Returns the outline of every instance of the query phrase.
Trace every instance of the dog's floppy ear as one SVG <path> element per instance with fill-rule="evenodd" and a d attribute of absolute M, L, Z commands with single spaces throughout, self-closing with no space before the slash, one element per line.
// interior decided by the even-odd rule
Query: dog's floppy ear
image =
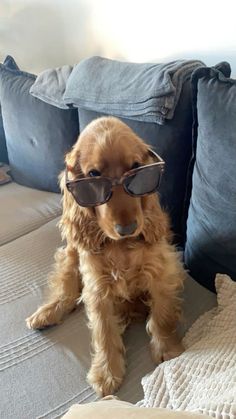
<path fill-rule="evenodd" d="M 152 244 L 159 241 L 164 237 L 168 242 L 172 243 L 172 234 L 170 228 L 170 224 L 169 219 L 166 213 L 161 209 L 159 201 L 157 195 L 153 194 L 145 197 L 143 197 L 144 217 L 144 221 L 143 234 L 146 242 Z"/>
<path fill-rule="evenodd" d="M 74 248 L 83 248 L 87 250 L 99 250 L 104 242 L 104 234 L 99 226 L 93 209 L 80 207 L 74 199 L 72 195 L 68 190 L 66 186 L 65 171 L 60 174 L 60 185 L 63 196 L 62 200 L 63 208 L 62 216 L 59 225 L 61 231 L 62 239 L 68 241 Z M 71 155 L 72 152 L 66 156 L 66 162 L 72 162 Z M 69 164 L 67 168 L 72 172 L 76 171 Z"/>

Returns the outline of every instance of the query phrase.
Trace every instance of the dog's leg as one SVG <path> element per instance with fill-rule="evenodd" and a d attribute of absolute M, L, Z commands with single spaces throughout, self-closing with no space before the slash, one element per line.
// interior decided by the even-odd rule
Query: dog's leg
<path fill-rule="evenodd" d="M 178 289 L 174 289 L 173 285 L 169 287 L 166 280 L 156 282 L 158 281 L 154 277 L 151 286 L 149 290 L 151 298 L 150 305 L 150 315 L 147 324 L 147 330 L 151 337 L 151 349 L 153 360 L 158 364 L 163 361 L 174 358 L 181 354 L 184 350 L 180 340 L 177 335 L 176 331 L 177 325 L 182 313 L 181 306 L 181 300 L 178 296 Z M 181 280 L 178 282 L 182 282 L 182 278 Z"/>
<path fill-rule="evenodd" d="M 81 289 L 81 282 L 79 270 L 79 258 L 76 250 L 68 246 L 65 248 L 59 248 L 55 255 L 56 264 L 53 272 L 49 276 L 49 283 L 50 291 L 48 301 L 47 303 L 38 308 L 36 312 L 26 319 L 27 327 L 31 329 L 39 329 L 60 323 L 64 315 L 70 312 L 74 309 L 76 302 L 80 295 Z"/>
<path fill-rule="evenodd" d="M 123 328 L 116 315 L 115 317 L 112 299 L 108 296 L 100 296 L 96 292 L 84 289 L 82 298 L 85 304 L 89 321 L 89 326 L 92 331 L 92 338 L 93 354 L 91 367 L 87 377 L 88 381 L 99 395 L 104 395 L 112 394 L 117 390 L 121 383 L 125 372 L 125 368 L 124 353 L 125 351 L 121 335 L 123 331 Z"/>
<path fill-rule="evenodd" d="M 180 308 L 176 301 L 167 295 L 158 292 L 156 296 L 152 295 L 151 310 L 150 316 L 147 325 L 147 329 L 151 336 L 151 349 L 153 360 L 158 364 L 163 361 L 176 357 L 182 353 L 184 349 L 176 333 L 177 322 L 178 322 L 180 312 Z"/>

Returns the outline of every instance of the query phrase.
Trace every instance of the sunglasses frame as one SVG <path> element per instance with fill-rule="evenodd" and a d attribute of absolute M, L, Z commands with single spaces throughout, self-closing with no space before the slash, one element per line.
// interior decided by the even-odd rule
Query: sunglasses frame
<path fill-rule="evenodd" d="M 134 169 L 132 169 L 124 173 L 120 179 L 115 178 L 96 176 L 98 177 L 88 177 L 72 180 L 68 179 L 68 169 L 66 166 L 65 173 L 65 177 L 67 190 L 73 195 L 73 197 L 78 204 L 83 207 L 93 207 L 97 206 L 102 205 L 110 200 L 112 195 L 112 187 L 122 185 L 126 193 L 133 197 L 144 196 L 151 194 L 157 191 L 159 187 L 161 180 L 162 175 L 164 171 L 165 163 L 163 159 L 155 152 L 151 149 L 147 150 L 151 156 L 151 157 L 155 158 L 159 161 L 149 164 L 140 166 Z M 78 183 L 87 181 L 93 179 L 101 179 L 107 181 L 109 181 L 111 188 L 109 196 L 105 200 L 101 202 L 101 201 L 94 203 L 81 204 L 75 197 L 72 191 L 74 185 L 78 184 Z M 148 167 L 154 167 L 159 165 L 160 169 L 160 175 L 158 185 L 151 191 L 147 193 L 143 194 L 136 194 L 129 191 L 124 183 L 124 180 L 129 177 Z"/>

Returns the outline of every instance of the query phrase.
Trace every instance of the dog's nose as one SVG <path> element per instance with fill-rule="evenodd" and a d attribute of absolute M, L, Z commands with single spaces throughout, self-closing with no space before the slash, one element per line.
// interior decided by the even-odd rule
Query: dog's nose
<path fill-rule="evenodd" d="M 124 225 L 116 224 L 115 227 L 116 230 L 120 236 L 124 236 L 133 234 L 137 228 L 137 222 L 135 221 L 131 223 L 132 224 Z"/>

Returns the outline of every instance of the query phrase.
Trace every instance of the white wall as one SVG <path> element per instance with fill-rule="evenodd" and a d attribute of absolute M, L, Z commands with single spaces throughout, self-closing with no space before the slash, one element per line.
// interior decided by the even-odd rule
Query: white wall
<path fill-rule="evenodd" d="M 236 76 L 236 1 L 199 0 L 61 0 L 0 0 L 0 61 L 8 54 L 13 55 L 21 68 L 33 72 L 38 73 L 46 68 L 75 63 L 90 55 L 99 55 L 138 62 L 147 61 L 165 61 L 174 58 L 196 58 L 203 59 L 207 64 L 212 65 L 222 60 L 228 60 L 232 67 L 232 73 Z"/>

